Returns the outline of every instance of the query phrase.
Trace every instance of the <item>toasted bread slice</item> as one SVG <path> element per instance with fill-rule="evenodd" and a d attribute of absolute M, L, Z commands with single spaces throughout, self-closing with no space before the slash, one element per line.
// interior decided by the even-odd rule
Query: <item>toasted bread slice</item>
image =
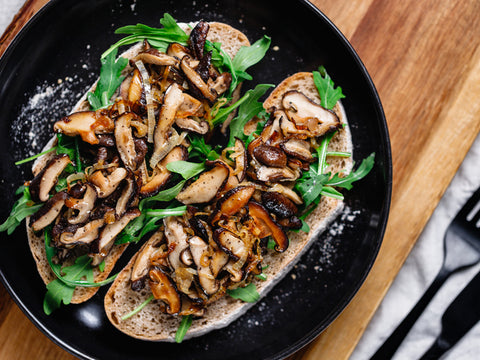
<path fill-rule="evenodd" d="M 130 279 L 132 269 L 136 255 L 120 273 L 106 294 L 104 302 L 107 316 L 113 325 L 121 331 L 133 337 L 144 340 L 172 342 L 182 318 L 165 314 L 160 311 L 158 301 L 154 300 L 147 304 L 140 312 L 125 320 L 120 318 L 141 305 L 151 294 L 148 283 L 142 291 L 136 292 L 131 290 Z M 264 271 L 267 281 L 253 280 L 261 297 L 265 296 L 295 265 L 318 237 L 341 212 L 343 208 L 343 202 L 329 197 L 322 197 L 319 206 L 305 219 L 311 229 L 309 233 L 299 232 L 289 232 L 290 245 L 284 253 L 269 252 L 264 258 L 263 264 L 269 265 Z M 205 314 L 202 318 L 193 320 L 192 324 L 184 339 L 200 336 L 213 330 L 225 327 L 242 315 L 254 304 L 224 296 L 208 306 Z M 320 103 L 318 93 L 314 85 L 312 73 L 298 73 L 286 79 L 273 91 L 264 104 L 265 109 L 275 108 L 281 110 L 281 101 L 283 94 L 290 90 L 297 90 L 302 92 L 315 102 Z M 334 110 L 345 125 L 334 137 L 331 142 L 330 150 L 352 152 L 351 138 L 346 116 L 342 104 L 338 103 Z M 344 159 L 332 158 L 328 160 L 333 171 L 343 169 L 349 172 L 353 166 L 350 158 Z"/>
<path fill-rule="evenodd" d="M 216 22 L 211 22 L 207 39 L 213 42 L 221 42 L 223 50 L 233 58 L 241 46 L 249 46 L 250 43 L 247 37 L 241 32 L 227 24 Z M 57 278 L 52 271 L 46 257 L 45 244 L 43 235 L 38 236 L 28 225 L 29 219 L 27 217 L 27 232 L 30 249 L 35 260 L 39 273 L 46 285 Z M 127 243 L 120 245 L 114 245 L 105 260 L 105 267 L 102 273 L 96 267 L 94 270 L 94 281 L 98 282 L 106 279 L 109 275 L 118 260 L 128 245 Z M 97 292 L 99 288 L 91 287 L 77 287 L 74 292 L 71 303 L 81 303 L 88 300 Z M 32 167 L 32 171 L 34 175 L 38 174 L 45 165 L 56 153 L 50 152 L 39 158 L 35 161 Z M 119 56 L 129 59 L 134 57 L 143 50 L 143 43 L 137 43 Z M 90 106 L 87 99 L 87 91 L 72 109 L 72 113 L 85 110 L 89 110 Z M 56 145 L 56 137 L 52 137 L 43 150 L 44 151 Z M 180 25 L 188 35 L 194 25 L 192 26 L 180 23 Z M 133 69 L 128 65 L 123 71 L 125 76 Z M 63 265 L 67 266 L 73 264 L 73 259 Z M 89 91 L 94 91 L 97 83 L 95 83 Z"/>

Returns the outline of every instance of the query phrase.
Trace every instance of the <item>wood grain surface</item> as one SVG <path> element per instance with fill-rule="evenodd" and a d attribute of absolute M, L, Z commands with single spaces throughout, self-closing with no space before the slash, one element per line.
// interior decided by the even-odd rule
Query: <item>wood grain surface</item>
<path fill-rule="evenodd" d="M 289 358 L 291 360 L 348 359 L 385 294 L 480 130 L 480 2 L 476 0 L 403 0 L 315 0 L 311 1 L 330 18 L 349 40 L 358 53 L 373 79 L 383 104 L 390 132 L 394 169 L 392 205 L 385 238 L 376 262 L 366 281 L 352 301 L 337 319 L 313 342 Z M 35 348 L 35 359 L 73 359 L 74 357 L 58 347 L 41 333 L 23 314 L 0 284 L 0 359 L 10 360 L 28 358 Z M 48 0 L 28 0 L 0 40 L 0 54 L 27 20 Z"/>

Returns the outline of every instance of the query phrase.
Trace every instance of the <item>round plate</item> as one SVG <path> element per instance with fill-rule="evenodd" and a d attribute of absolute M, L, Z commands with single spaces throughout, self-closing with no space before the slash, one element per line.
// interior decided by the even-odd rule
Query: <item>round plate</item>
<path fill-rule="evenodd" d="M 44 314 L 42 306 L 45 287 L 37 272 L 28 247 L 25 229 L 21 225 L 11 236 L 1 233 L 0 269 L 2 281 L 15 301 L 35 324 L 56 343 L 80 358 L 151 359 L 174 357 L 178 359 L 219 359 L 282 358 L 294 352 L 318 335 L 342 311 L 361 285 L 373 263 L 381 243 L 387 219 L 391 189 L 391 159 L 387 127 L 380 101 L 368 73 L 349 43 L 328 19 L 307 1 L 288 2 L 247 0 L 237 1 L 191 1 L 52 0 L 27 24 L 0 60 L 0 107 L 1 189 L 4 205 L 0 211 L 2 221 L 6 219 L 15 199 L 14 190 L 25 180 L 31 179 L 31 163 L 15 167 L 14 162 L 39 152 L 51 136 L 52 124 L 68 113 L 78 99 L 96 79 L 100 65 L 100 54 L 121 37 L 113 31 L 123 25 L 142 23 L 157 27 L 164 12 L 170 13 L 178 21 L 186 22 L 200 20 L 225 22 L 244 32 L 252 42 L 267 34 L 272 38 L 272 45 L 264 60 L 249 71 L 255 80 L 244 83 L 243 91 L 260 83 L 276 84 L 294 72 L 315 70 L 323 64 L 337 85 L 341 86 L 346 97 L 343 102 L 350 122 L 354 145 L 354 158 L 357 162 L 375 151 L 376 157 L 374 170 L 346 194 L 346 210 L 300 261 L 294 270 L 248 312 L 228 327 L 178 344 L 145 342 L 128 337 L 111 326 L 103 311 L 104 287 L 86 304 L 65 306 L 48 316 Z M 127 262 L 136 247 L 131 245 L 117 265 L 116 272 Z"/>

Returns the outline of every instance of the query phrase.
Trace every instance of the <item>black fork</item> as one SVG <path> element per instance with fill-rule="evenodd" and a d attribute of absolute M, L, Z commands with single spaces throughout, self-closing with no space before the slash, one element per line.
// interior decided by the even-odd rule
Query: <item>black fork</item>
<path fill-rule="evenodd" d="M 432 283 L 421 298 L 407 316 L 372 357 L 371 360 L 378 360 L 391 359 L 416 321 L 434 296 L 449 276 L 458 271 L 474 265 L 480 261 L 480 231 L 476 225 L 480 218 L 480 187 L 476 191 L 462 208 L 449 225 L 445 234 L 444 241 L 444 255 L 442 267 Z"/>

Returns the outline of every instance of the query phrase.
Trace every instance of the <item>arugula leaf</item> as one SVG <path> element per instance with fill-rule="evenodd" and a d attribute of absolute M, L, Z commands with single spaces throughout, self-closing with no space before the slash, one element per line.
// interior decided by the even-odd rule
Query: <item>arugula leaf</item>
<path fill-rule="evenodd" d="M 154 299 L 154 295 L 152 295 L 148 298 L 140 305 L 132 311 L 129 313 L 121 317 L 121 320 L 126 320 L 139 312 L 149 303 Z"/>
<path fill-rule="evenodd" d="M 215 126 L 225 121 L 230 113 L 245 102 L 249 103 L 249 106 L 255 105 L 255 101 L 264 94 L 267 89 L 274 86 L 270 84 L 259 84 L 253 89 L 248 90 L 237 102 L 225 108 L 220 109 L 212 120 L 212 125 Z M 255 96 L 259 96 L 256 98 L 255 100 Z"/>
<path fill-rule="evenodd" d="M 340 177 L 339 174 L 336 174 L 324 185 L 340 187 L 348 190 L 352 188 L 352 182 L 360 180 L 364 177 L 370 172 L 374 165 L 375 153 L 371 153 L 367 158 L 363 159 L 360 165 L 357 170 L 353 171 L 348 175 L 344 177 Z"/>
<path fill-rule="evenodd" d="M 259 300 L 260 296 L 256 289 L 256 287 L 254 283 L 250 283 L 245 287 L 240 287 L 235 289 L 229 290 L 227 290 L 228 295 L 232 297 L 233 298 L 242 300 L 242 301 L 251 303 L 255 302 Z"/>
<path fill-rule="evenodd" d="M 248 137 L 245 135 L 244 130 L 245 124 L 251 119 L 256 116 L 261 112 L 264 111 L 263 103 L 258 101 L 260 97 L 262 97 L 269 88 L 273 87 L 273 85 L 267 84 L 259 84 L 253 89 L 248 90 L 245 95 L 247 98 L 239 107 L 238 113 L 236 117 L 232 120 L 229 126 L 230 132 L 230 136 L 229 141 L 227 147 L 234 146 L 235 141 L 235 137 L 237 137 L 243 141 L 245 141 Z"/>
<path fill-rule="evenodd" d="M 61 279 L 57 278 L 47 285 L 47 292 L 45 296 L 43 306 L 45 314 L 50 315 L 55 309 L 59 308 L 62 302 L 66 305 L 70 304 L 75 288 L 75 286 L 65 284 Z M 93 271 L 90 265 L 91 259 L 85 254 L 84 256 L 78 257 L 73 265 L 63 268 L 62 270 L 65 274 L 65 280 L 79 280 L 85 277 L 88 281 L 93 282 Z"/>
<path fill-rule="evenodd" d="M 214 150 L 212 145 L 205 143 L 205 139 L 201 136 L 196 135 L 192 134 L 188 134 L 188 138 L 191 145 L 189 148 L 189 159 L 196 158 L 205 159 L 212 160 L 212 161 L 218 159 L 220 156 L 215 149 L 221 149 L 221 145 L 216 145 Z"/>
<path fill-rule="evenodd" d="M 179 43 L 185 46 L 188 45 L 189 36 L 180 28 L 174 19 L 170 14 L 166 13 L 160 21 L 164 28 L 155 28 L 142 24 L 133 25 L 121 27 L 114 32 L 117 34 L 128 34 L 130 35 L 120 40 L 103 53 L 101 57 L 102 59 L 106 57 L 121 46 L 128 45 L 147 39 L 151 45 L 157 48 L 161 51 L 165 52 L 169 44 L 173 42 Z"/>
<path fill-rule="evenodd" d="M 196 163 L 180 160 L 178 161 L 174 161 L 167 164 L 166 167 L 169 171 L 180 174 L 186 181 L 191 178 L 205 170 L 205 163 Z"/>
<path fill-rule="evenodd" d="M 159 192 L 159 193 L 154 196 L 143 199 L 140 201 L 139 208 L 141 211 L 147 207 L 151 207 L 151 203 L 156 202 L 167 202 L 173 200 L 178 194 L 182 189 L 186 181 L 187 180 L 182 180 L 172 187 Z"/>
<path fill-rule="evenodd" d="M 18 161 L 14 163 L 17 166 L 34 160 L 42 156 L 43 155 L 55 150 L 56 150 L 56 147 L 53 147 L 49 149 L 35 155 Z"/>
<path fill-rule="evenodd" d="M 182 320 L 177 331 L 175 338 L 176 343 L 181 343 L 183 340 L 186 334 L 192 323 L 192 315 L 182 316 Z"/>
<path fill-rule="evenodd" d="M 335 89 L 333 80 L 330 77 L 323 66 L 320 66 L 318 70 L 312 72 L 315 85 L 319 93 L 321 101 L 321 106 L 327 109 L 331 109 L 334 107 L 338 100 L 345 97 L 342 92 L 342 88 L 338 86 Z"/>
<path fill-rule="evenodd" d="M 11 211 L 9 216 L 4 223 L 0 225 L 0 232 L 7 231 L 7 235 L 11 235 L 14 231 L 26 217 L 31 216 L 41 208 L 43 204 L 36 204 L 32 201 L 30 193 L 28 186 L 22 185 L 16 190 L 15 195 L 22 195 L 14 204 Z"/>
<path fill-rule="evenodd" d="M 94 92 L 88 92 L 87 97 L 92 110 L 97 110 L 108 105 L 111 105 L 110 100 L 113 95 L 124 79 L 124 76 L 121 76 L 121 73 L 128 63 L 128 59 L 121 57 L 116 59 L 118 49 L 114 49 L 109 55 L 101 59 L 100 77 Z"/>

